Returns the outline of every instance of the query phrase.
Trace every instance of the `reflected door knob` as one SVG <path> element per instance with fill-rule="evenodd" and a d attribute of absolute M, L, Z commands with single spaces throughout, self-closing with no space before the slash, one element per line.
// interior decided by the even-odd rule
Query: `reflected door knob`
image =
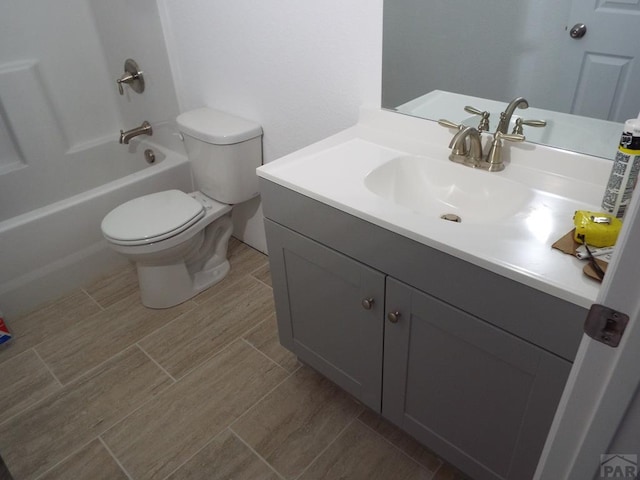
<path fill-rule="evenodd" d="M 576 23 L 571 29 L 569 33 L 572 38 L 577 39 L 581 38 L 586 34 L 587 30 L 587 29 L 586 25 L 581 23 Z"/>

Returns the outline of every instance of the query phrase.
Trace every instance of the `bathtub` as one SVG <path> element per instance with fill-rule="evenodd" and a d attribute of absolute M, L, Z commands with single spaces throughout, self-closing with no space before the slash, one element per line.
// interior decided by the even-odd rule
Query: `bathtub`
<path fill-rule="evenodd" d="M 159 136 L 139 137 L 132 140 L 130 145 L 120 145 L 116 142 L 104 143 L 83 151 L 82 158 L 83 171 L 68 172 L 71 196 L 0 221 L 0 309 L 6 318 L 11 319 L 47 301 L 69 292 L 126 263 L 125 259 L 109 249 L 101 234 L 100 223 L 106 214 L 121 203 L 141 195 L 174 188 L 188 192 L 193 190 L 190 167 L 179 140 L 169 134 Z M 143 151 L 150 148 L 155 152 L 155 163 L 148 164 Z M 102 183 L 95 186 L 96 178 Z"/>

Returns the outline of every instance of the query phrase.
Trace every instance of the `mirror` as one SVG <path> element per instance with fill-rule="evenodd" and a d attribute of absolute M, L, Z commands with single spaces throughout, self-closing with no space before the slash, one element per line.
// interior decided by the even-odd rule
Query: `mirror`
<path fill-rule="evenodd" d="M 514 0 L 507 2 L 495 0 L 384 0 L 382 91 L 382 107 L 433 120 L 441 118 L 476 126 L 480 119 L 462 110 L 466 104 L 490 112 L 490 131 L 494 131 L 500 115 L 510 100 L 523 95 L 531 108 L 514 112 L 526 120 L 548 120 L 548 126 L 543 128 L 525 127 L 526 140 L 612 159 L 618 142 L 624 120 L 637 117 L 640 107 L 640 66 L 635 58 L 640 59 L 640 29 L 635 25 L 640 6 L 634 2 L 613 2 L 608 0 Z M 572 27 L 580 23 L 586 24 L 586 32 L 582 37 L 569 35 Z"/>

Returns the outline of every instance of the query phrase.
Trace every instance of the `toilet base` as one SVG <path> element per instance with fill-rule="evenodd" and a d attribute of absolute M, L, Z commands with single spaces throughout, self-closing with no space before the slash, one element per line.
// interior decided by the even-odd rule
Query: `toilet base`
<path fill-rule="evenodd" d="M 184 302 L 224 279 L 230 269 L 230 263 L 226 260 L 215 267 L 199 272 L 191 276 L 184 262 L 168 265 L 145 265 L 137 264 L 137 268 L 142 304 L 147 307 L 157 309 L 169 308 Z"/>
<path fill-rule="evenodd" d="M 132 257 L 136 264 L 142 304 L 147 307 L 157 309 L 168 308 L 184 302 L 206 289 L 221 281 L 231 269 L 227 256 L 228 243 L 233 228 L 230 214 L 226 214 L 207 226 L 190 239 L 171 249 L 161 251 L 151 254 Z"/>

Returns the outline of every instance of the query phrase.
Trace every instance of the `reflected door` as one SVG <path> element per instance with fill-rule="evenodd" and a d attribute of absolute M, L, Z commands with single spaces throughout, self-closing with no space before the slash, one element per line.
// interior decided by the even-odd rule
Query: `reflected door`
<path fill-rule="evenodd" d="M 561 48 L 565 51 L 563 72 L 566 82 L 557 82 L 563 84 L 565 98 L 573 98 L 570 113 L 591 117 L 620 121 L 637 117 L 640 107 L 640 0 L 572 0 L 567 26 L 567 33 Z M 577 24 L 586 24 L 586 32 L 583 37 L 573 38 L 570 34 L 570 30 Z"/>

